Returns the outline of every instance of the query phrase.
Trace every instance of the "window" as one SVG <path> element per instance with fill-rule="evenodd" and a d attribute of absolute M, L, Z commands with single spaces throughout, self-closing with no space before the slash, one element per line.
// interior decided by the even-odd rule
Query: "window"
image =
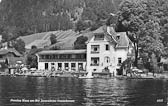
<path fill-rule="evenodd" d="M 55 71 L 55 66 L 54 68 L 55 63 L 51 63 L 51 71 Z"/>
<path fill-rule="evenodd" d="M 45 63 L 45 70 L 48 70 L 48 63 Z"/>
<path fill-rule="evenodd" d="M 99 57 L 92 57 L 91 60 L 91 66 L 98 66 L 99 64 Z"/>
<path fill-rule="evenodd" d="M 109 45 L 108 44 L 105 45 L 106 47 L 105 46 L 106 50 L 110 50 Z"/>
<path fill-rule="evenodd" d="M 78 63 L 78 68 L 79 70 L 83 70 L 83 63 Z"/>
<path fill-rule="evenodd" d="M 122 62 L 122 58 L 118 58 L 118 64 L 120 65 Z"/>
<path fill-rule="evenodd" d="M 49 55 L 44 56 L 47 57 L 44 59 L 49 59 Z"/>
<path fill-rule="evenodd" d="M 105 63 L 110 63 L 110 59 L 107 55 L 104 59 Z"/>
<path fill-rule="evenodd" d="M 69 66 L 68 63 L 64 63 L 66 71 L 67 69 L 68 71 Z"/>
<path fill-rule="evenodd" d="M 77 54 L 76 57 L 78 59 L 82 59 L 82 57 L 83 59 L 82 54 Z"/>
<path fill-rule="evenodd" d="M 65 67 L 68 67 L 68 63 L 65 63 Z"/>
<path fill-rule="evenodd" d="M 62 63 L 58 63 L 58 69 L 61 69 L 62 67 Z"/>
<path fill-rule="evenodd" d="M 91 53 L 99 53 L 100 47 L 99 45 L 91 45 Z"/>
<path fill-rule="evenodd" d="M 75 63 L 71 63 L 71 69 L 74 70 L 75 70 Z"/>
<path fill-rule="evenodd" d="M 73 54 L 71 56 L 72 59 L 76 58 L 76 56 L 77 55 Z"/>
<path fill-rule="evenodd" d="M 53 55 L 53 59 L 57 59 L 58 57 L 58 55 Z"/>
<path fill-rule="evenodd" d="M 104 40 L 104 34 L 97 34 L 96 33 L 94 41 L 95 40 Z"/>
<path fill-rule="evenodd" d="M 45 56 L 43 55 L 41 55 L 41 59 L 45 59 Z M 1 56 L 0 56 L 1 59 L 3 57 Z"/>
<path fill-rule="evenodd" d="M 119 40 L 120 38 L 120 36 L 116 36 L 116 39 Z"/>
<path fill-rule="evenodd" d="M 61 54 L 60 57 L 60 59 L 67 59 L 68 57 L 68 55 L 66 54 Z"/>
<path fill-rule="evenodd" d="M 49 55 L 49 59 L 52 59 L 52 57 L 53 56 Z"/>
<path fill-rule="evenodd" d="M 75 63 L 71 63 L 71 67 L 75 67 Z"/>

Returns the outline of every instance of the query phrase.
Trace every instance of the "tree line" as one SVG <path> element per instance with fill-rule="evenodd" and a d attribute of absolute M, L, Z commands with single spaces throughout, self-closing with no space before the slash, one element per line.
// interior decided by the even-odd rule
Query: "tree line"
<path fill-rule="evenodd" d="M 160 62 L 161 55 L 162 56 L 167 56 L 168 36 L 168 1 L 166 0 L 126 0 L 121 3 L 121 4 L 119 8 L 118 14 L 116 30 L 119 31 L 126 31 L 129 37 L 133 43 L 134 45 L 135 58 L 134 65 L 137 66 L 138 61 L 138 57 L 141 57 L 143 60 L 143 62 L 147 62 L 146 58 L 150 59 L 148 61 L 153 64 L 153 67 L 158 66 L 158 62 Z"/>
<path fill-rule="evenodd" d="M 88 20 L 92 23 L 87 26 L 87 28 L 91 26 L 100 26 L 100 21 L 98 20 L 102 20 L 106 19 L 111 11 L 116 12 L 119 4 L 122 0 L 100 0 L 102 1 L 96 0 L 2 0 L 0 4 L 0 33 L 3 37 L 4 42 L 9 41 L 15 39 L 19 36 L 23 36 L 35 33 L 50 31 L 60 30 L 75 29 L 76 31 L 80 31 L 80 28 L 78 28 L 78 23 L 80 24 L 81 20 L 86 26 Z"/>

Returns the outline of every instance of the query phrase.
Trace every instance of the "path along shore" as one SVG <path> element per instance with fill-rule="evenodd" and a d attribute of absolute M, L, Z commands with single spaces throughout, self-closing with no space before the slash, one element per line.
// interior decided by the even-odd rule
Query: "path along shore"
<path fill-rule="evenodd" d="M 137 75 L 133 74 L 135 75 L 128 74 L 124 76 L 122 75 L 112 76 L 112 75 L 107 77 L 103 77 L 99 76 L 100 77 L 94 76 L 94 78 L 113 78 L 124 79 L 128 79 L 126 78 L 131 79 L 168 79 L 168 73 L 154 73 L 154 76 L 153 73 L 149 72 L 150 73 L 145 74 L 147 73 L 135 74 Z M 53 74 L 55 75 L 51 74 L 50 75 L 48 74 L 43 75 L 39 74 L 28 74 L 30 75 L 24 74 L 10 74 L 0 73 L 0 76 L 15 76 L 13 77 L 22 76 L 37 77 L 74 77 L 78 78 L 80 76 L 77 76 L 71 73 L 65 74 L 58 74 L 57 75 Z"/>

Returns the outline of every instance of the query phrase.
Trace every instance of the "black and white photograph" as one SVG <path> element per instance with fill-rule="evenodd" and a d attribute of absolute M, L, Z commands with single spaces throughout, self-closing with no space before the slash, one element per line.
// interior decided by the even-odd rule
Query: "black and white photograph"
<path fill-rule="evenodd" d="M 0 0 L 0 106 L 168 106 L 168 0 Z"/>

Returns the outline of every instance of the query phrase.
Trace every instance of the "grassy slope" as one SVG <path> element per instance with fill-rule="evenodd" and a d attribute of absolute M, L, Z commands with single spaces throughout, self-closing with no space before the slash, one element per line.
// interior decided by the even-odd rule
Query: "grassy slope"
<path fill-rule="evenodd" d="M 56 37 L 57 35 L 57 39 L 58 43 L 55 44 L 50 46 L 51 47 L 56 46 L 61 48 L 62 49 L 73 49 L 73 47 L 74 43 L 77 38 L 77 37 L 82 36 L 87 36 L 89 39 L 93 34 L 94 33 L 96 32 L 94 31 L 90 31 L 81 33 L 82 34 L 77 33 L 72 30 L 69 30 L 65 31 L 53 31 L 40 33 L 34 34 L 27 36 L 21 37 L 22 41 L 23 39 L 25 43 L 26 41 L 26 46 L 29 45 L 39 43 L 36 41 L 42 40 L 46 40 L 50 41 L 50 39 L 49 38 L 51 33 L 55 34 Z M 96 30 L 97 31 L 102 28 L 100 26 L 100 28 Z M 40 44 L 39 46 L 41 46 Z"/>

